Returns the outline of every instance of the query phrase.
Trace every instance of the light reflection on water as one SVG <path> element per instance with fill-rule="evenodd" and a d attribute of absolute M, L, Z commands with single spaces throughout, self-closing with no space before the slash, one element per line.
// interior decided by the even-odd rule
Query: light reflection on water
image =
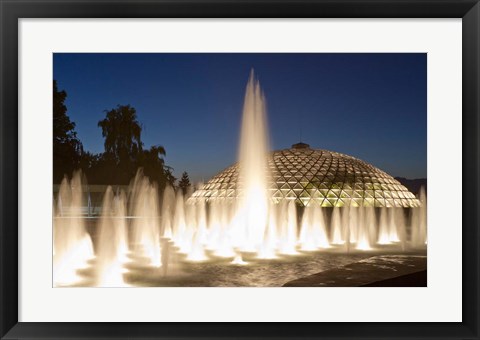
<path fill-rule="evenodd" d="M 129 273 L 125 275 L 125 281 L 135 286 L 200 287 L 277 287 L 281 286 L 289 281 L 327 270 L 343 266 L 372 256 L 372 253 L 356 253 L 352 254 L 336 253 L 322 253 L 318 252 L 302 255 L 285 257 L 274 260 L 262 260 L 245 257 L 243 259 L 248 265 L 231 265 L 231 259 L 220 259 L 216 261 L 194 263 L 181 261 L 176 264 L 171 264 L 165 277 L 160 270 L 152 271 L 151 268 L 134 265 L 129 266 Z"/>
<path fill-rule="evenodd" d="M 332 269 L 337 268 L 378 255 L 406 255 L 399 249 L 378 249 L 374 251 L 345 253 L 338 248 L 327 251 L 305 252 L 295 256 L 283 256 L 274 260 L 258 259 L 252 254 L 243 253 L 242 260 L 246 264 L 240 265 L 232 264 L 232 258 L 217 258 L 204 262 L 192 262 L 186 260 L 186 255 L 176 254 L 171 258 L 167 267 L 163 266 L 159 268 L 152 266 L 148 258 L 130 254 L 129 259 L 124 265 L 123 277 L 125 282 L 124 287 L 281 287 L 287 282 Z M 85 268 L 78 271 L 79 276 L 84 278 L 72 286 L 94 286 L 95 274 L 95 260 L 90 260 L 90 268 Z"/>

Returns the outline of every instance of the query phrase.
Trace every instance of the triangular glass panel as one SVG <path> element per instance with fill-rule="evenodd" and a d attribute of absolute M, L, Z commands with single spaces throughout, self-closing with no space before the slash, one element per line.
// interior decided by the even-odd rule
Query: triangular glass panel
<path fill-rule="evenodd" d="M 272 196 L 272 197 L 277 198 L 282 198 L 284 197 L 281 191 L 277 190 L 278 191 L 275 191 L 273 195 Z"/>
<path fill-rule="evenodd" d="M 287 198 L 292 198 L 296 197 L 296 194 L 291 190 L 289 191 L 285 194 L 286 199 Z"/>
<path fill-rule="evenodd" d="M 300 183 L 296 183 L 293 187 L 293 189 L 299 189 L 303 190 L 304 188 Z"/>
<path fill-rule="evenodd" d="M 301 192 L 299 196 L 302 197 L 306 197 L 310 198 L 311 196 L 309 192 L 305 190 Z"/>
<path fill-rule="evenodd" d="M 321 205 L 323 207 L 333 207 L 332 203 L 330 202 L 326 199 L 324 199 Z"/>
<path fill-rule="evenodd" d="M 332 206 L 336 206 L 336 204 L 338 200 L 338 199 L 329 198 L 327 199 L 331 204 Z"/>

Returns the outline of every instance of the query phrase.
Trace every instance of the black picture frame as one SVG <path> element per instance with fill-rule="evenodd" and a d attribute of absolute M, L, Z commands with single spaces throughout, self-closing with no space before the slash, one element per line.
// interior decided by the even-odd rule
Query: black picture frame
<path fill-rule="evenodd" d="M 326 339 L 347 338 L 351 339 L 378 338 L 412 339 L 417 338 L 448 339 L 479 339 L 479 222 L 478 218 L 479 168 L 479 120 L 480 6 L 477 0 L 311 0 L 307 1 L 281 0 L 179 0 L 175 1 L 163 0 L 101 0 L 48 0 L 28 1 L 0 0 L 1 21 L 0 70 L 1 78 L 0 105 L 0 219 L 1 264 L 0 271 L 0 335 L 2 339 L 93 338 L 126 338 L 130 339 L 151 338 L 245 338 L 252 339 L 269 338 L 308 339 L 319 338 Z M 462 307 L 463 321 L 459 323 L 252 323 L 34 323 L 18 322 L 18 125 L 18 19 L 23 18 L 155 18 L 159 17 L 178 18 L 184 17 L 237 18 L 249 17 L 276 18 L 314 18 L 319 17 L 342 18 L 462 18 L 462 74 L 463 78 L 462 111 L 463 144 L 462 196 L 463 288 Z M 447 308 L 439 300 L 437 308 Z"/>

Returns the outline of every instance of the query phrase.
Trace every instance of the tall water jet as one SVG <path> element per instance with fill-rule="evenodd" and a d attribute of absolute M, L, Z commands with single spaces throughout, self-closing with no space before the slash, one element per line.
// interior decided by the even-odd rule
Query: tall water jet
<path fill-rule="evenodd" d="M 330 245 L 323 209 L 318 206 L 313 206 L 313 216 L 312 220 L 313 230 L 313 237 L 315 241 L 315 245 L 319 248 L 324 248 L 322 249 L 330 248 Z"/>
<path fill-rule="evenodd" d="M 383 207 L 380 211 L 379 230 L 379 234 L 377 243 L 380 244 L 384 245 L 392 243 L 391 242 L 389 232 L 388 213 L 387 208 Z"/>
<path fill-rule="evenodd" d="M 61 183 L 57 201 L 58 206 L 56 210 L 57 214 L 54 219 L 53 226 L 54 253 L 53 262 L 53 281 L 55 286 L 70 285 L 81 279 L 77 274 L 77 270 L 87 266 L 87 261 L 94 257 L 92 241 L 85 227 L 85 221 L 82 215 L 83 198 L 82 183 L 82 176 L 81 172 L 76 172 L 73 176 L 71 182 L 65 177 Z"/>
<path fill-rule="evenodd" d="M 402 250 L 406 249 L 407 236 L 406 231 L 406 221 L 403 208 L 392 208 L 393 212 L 395 224 L 396 226 L 397 234 L 399 241 L 401 244 Z"/>
<path fill-rule="evenodd" d="M 297 208 L 294 200 L 290 200 L 287 204 L 285 200 L 283 202 L 280 208 L 281 214 L 282 216 L 280 222 L 280 252 L 283 254 L 292 255 L 297 254 L 296 248 L 297 234 Z M 285 205 L 287 206 L 285 210 Z"/>
<path fill-rule="evenodd" d="M 117 228 L 115 240 L 117 244 L 117 255 L 119 260 L 123 262 L 127 262 L 127 254 L 129 250 L 128 232 L 127 215 L 127 197 L 125 192 L 122 190 L 114 197 L 114 208 Z"/>
<path fill-rule="evenodd" d="M 204 199 L 201 199 L 195 204 L 196 208 L 197 228 L 197 232 L 200 236 L 200 241 L 203 245 L 204 244 L 206 243 L 207 233 L 207 221 L 206 204 Z"/>
<path fill-rule="evenodd" d="M 319 206 L 311 206 L 313 205 L 305 207 L 304 213 L 302 219 L 300 235 L 299 237 L 300 249 L 306 251 L 312 251 L 321 248 L 325 249 L 330 247 L 326 225 L 324 216 L 323 211 Z"/>
<path fill-rule="evenodd" d="M 374 244 L 377 240 L 377 224 L 375 210 L 373 207 L 367 207 L 366 210 L 366 229 L 367 235 L 369 242 L 370 245 Z"/>
<path fill-rule="evenodd" d="M 344 241 L 345 249 L 348 253 L 349 252 L 351 247 L 350 236 L 350 209 L 347 207 L 343 207 L 342 210 L 342 214 L 341 218 L 342 222 L 342 228 L 344 235 Z"/>
<path fill-rule="evenodd" d="M 411 242 L 413 247 L 424 247 L 427 242 L 427 201 L 424 187 L 422 186 L 419 194 L 419 198 L 421 205 L 420 207 L 412 209 L 411 226 Z"/>
<path fill-rule="evenodd" d="M 195 221 L 196 227 L 194 233 L 192 237 L 192 246 L 189 254 L 187 259 L 194 261 L 202 261 L 206 259 L 204 247 L 207 242 L 207 227 L 206 206 L 204 198 L 190 204 L 190 206 L 193 206 L 195 210 Z"/>
<path fill-rule="evenodd" d="M 187 228 L 186 223 L 186 218 L 184 204 L 183 194 L 181 190 L 177 190 L 176 197 L 175 209 L 173 223 L 173 228 L 172 239 L 177 247 L 179 247 L 181 253 L 188 253 L 189 249 L 188 244 L 188 235 L 186 235 Z"/>
<path fill-rule="evenodd" d="M 345 243 L 344 236 L 342 221 L 340 208 L 336 207 L 335 207 L 332 214 L 331 221 L 331 243 L 336 245 L 340 245 Z"/>
<path fill-rule="evenodd" d="M 234 257 L 236 253 L 233 248 L 232 239 L 230 236 L 231 229 L 230 220 L 230 207 L 223 202 L 211 202 L 209 211 L 208 234 L 208 249 L 213 250 L 216 256 L 225 257 Z M 240 248 L 244 244 L 245 240 L 240 237 L 244 235 L 238 232 L 234 240 Z"/>
<path fill-rule="evenodd" d="M 134 249 L 136 253 L 149 259 L 152 266 L 157 267 L 161 267 L 160 229 L 160 218 L 158 192 L 156 185 L 150 184 L 149 180 L 143 176 L 143 173 L 139 171 L 134 181 L 131 196 L 130 208 L 132 209 L 130 215 L 135 217 L 133 221 Z"/>
<path fill-rule="evenodd" d="M 348 216 L 348 220 L 349 238 L 349 242 L 351 243 L 355 243 L 357 242 L 358 234 L 358 212 L 360 208 L 350 205 L 348 209 L 349 211 Z"/>
<path fill-rule="evenodd" d="M 197 211 L 194 204 L 187 204 L 185 199 L 182 203 L 184 204 L 185 214 L 185 233 L 181 238 L 181 242 L 180 247 L 184 253 L 190 254 L 192 250 L 193 244 L 193 239 L 196 232 L 197 226 L 197 222 L 196 215 Z M 187 193 L 188 198 L 189 193 Z"/>
<path fill-rule="evenodd" d="M 242 195 L 240 203 L 240 207 L 236 214 L 242 214 L 244 227 L 247 239 L 246 250 L 250 251 L 257 250 L 262 244 L 265 228 L 268 221 L 268 205 L 269 198 L 267 194 L 267 186 L 268 170 L 266 157 L 269 150 L 266 123 L 266 108 L 265 99 L 258 80 L 256 80 L 253 69 L 250 76 L 246 89 L 242 118 L 242 123 L 240 137 L 239 160 L 239 183 L 242 189 Z"/>
<path fill-rule="evenodd" d="M 399 227 L 397 224 L 397 217 L 396 219 L 397 213 L 397 209 L 395 208 L 390 208 L 389 211 L 388 221 L 389 219 L 388 226 L 388 238 L 389 242 L 400 242 L 399 233 Z"/>
<path fill-rule="evenodd" d="M 276 258 L 277 239 L 278 235 L 277 230 L 277 211 L 275 203 L 271 202 L 270 204 L 269 213 L 268 223 L 265 231 L 264 240 L 261 248 L 259 252 L 258 257 L 262 259 L 272 259 Z"/>
<path fill-rule="evenodd" d="M 221 202 L 219 207 L 220 209 L 220 217 L 219 239 L 218 237 L 220 247 L 218 249 L 224 256 L 229 253 L 228 257 L 235 253 L 234 248 L 241 248 L 239 244 L 236 245 L 234 240 L 232 236 L 231 229 L 232 207 L 231 205 L 225 202 Z"/>
<path fill-rule="evenodd" d="M 207 249 L 216 251 L 219 246 L 219 241 L 220 233 L 221 225 L 220 227 L 221 222 L 222 210 L 221 212 L 220 202 L 214 201 L 209 203 L 208 208 L 208 217 L 207 228 L 208 232 L 207 243 Z"/>
<path fill-rule="evenodd" d="M 307 206 L 303 213 L 300 232 L 299 241 L 300 245 L 300 249 L 306 251 L 312 251 L 317 249 L 317 246 L 315 238 L 314 217 L 314 208 L 310 206 Z"/>
<path fill-rule="evenodd" d="M 172 227 L 174 211 L 175 207 L 175 193 L 172 187 L 167 184 L 164 190 L 162 199 L 161 218 L 161 235 L 166 238 L 172 238 L 172 231 L 173 227 Z"/>
<path fill-rule="evenodd" d="M 360 207 L 358 211 L 358 232 L 357 236 L 356 249 L 361 250 L 369 250 L 371 249 L 370 238 L 369 231 L 368 233 L 369 228 L 366 220 L 368 220 L 372 219 L 366 216 L 368 215 L 367 208 L 361 207 Z"/>
<path fill-rule="evenodd" d="M 120 194 L 116 197 L 114 197 L 112 189 L 109 185 L 107 189 L 103 200 L 101 217 L 98 223 L 98 241 L 96 262 L 97 276 L 97 286 L 104 287 L 114 287 L 125 286 L 123 274 L 126 271 L 122 266 L 126 260 L 127 244 L 127 240 L 125 220 L 126 203 L 125 198 L 125 194 Z"/>

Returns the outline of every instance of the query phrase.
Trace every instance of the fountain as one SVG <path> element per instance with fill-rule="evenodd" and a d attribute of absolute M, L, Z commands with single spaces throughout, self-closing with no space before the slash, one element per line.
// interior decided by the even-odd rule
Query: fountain
<path fill-rule="evenodd" d="M 344 208 L 340 208 L 335 207 L 333 210 L 331 226 L 332 232 L 332 244 L 339 245 L 344 244 L 345 242 L 344 238 L 343 225 L 341 218 L 341 214 L 340 209 L 344 210 L 342 209 Z"/>
<path fill-rule="evenodd" d="M 265 99 L 259 83 L 255 78 L 254 72 L 252 69 L 246 90 L 240 138 L 240 147 L 239 156 L 240 164 L 239 179 L 242 184 L 242 194 L 236 214 L 245 231 L 246 237 L 243 251 L 256 252 L 262 244 L 264 234 L 268 219 L 268 213 L 269 199 L 267 195 L 267 186 L 268 168 L 266 160 L 266 156 L 269 150 L 266 129 L 266 110 Z"/>
<path fill-rule="evenodd" d="M 210 200 L 204 198 L 189 200 L 190 193 L 183 195 L 182 191 L 168 186 L 160 194 L 157 186 L 149 181 L 140 169 L 126 192 L 118 190 L 115 194 L 110 186 L 104 194 L 101 216 L 92 216 L 90 194 L 82 182 L 82 173 L 75 173 L 71 181 L 64 180 L 55 199 L 53 261 L 55 286 L 88 285 L 111 287 L 136 285 L 134 278 L 140 273 L 159 284 L 174 274 L 174 268 L 180 274 L 182 266 L 202 266 L 223 263 L 241 270 L 240 265 L 250 269 L 253 263 L 268 263 L 272 261 L 300 261 L 305 256 L 340 254 L 360 254 L 378 251 L 402 251 L 410 249 L 424 249 L 427 237 L 426 220 L 426 195 L 423 189 L 420 194 L 421 208 L 411 208 L 410 216 L 405 216 L 403 208 L 377 208 L 360 206 L 355 204 L 323 209 L 313 198 L 304 208 L 298 206 L 295 197 L 287 196 L 281 200 L 271 198 L 267 186 L 270 175 L 268 165 L 268 141 L 265 98 L 252 70 L 246 89 L 242 118 L 239 153 L 239 185 L 241 194 L 237 200 Z M 87 233 L 86 218 L 92 226 Z"/>
<path fill-rule="evenodd" d="M 412 210 L 412 214 L 411 218 L 412 222 L 412 225 L 419 226 L 416 228 L 412 228 L 412 246 L 417 248 L 422 247 L 427 243 L 427 211 L 426 213 L 427 201 L 425 191 L 423 187 L 420 190 L 419 198 L 422 204 L 420 208 Z"/>
<path fill-rule="evenodd" d="M 135 217 L 132 222 L 133 238 L 133 250 L 136 255 L 147 258 L 153 267 L 160 267 L 162 262 L 161 256 L 160 237 L 160 220 L 158 192 L 156 185 L 151 184 L 148 179 L 143 176 L 143 172 L 139 171 L 132 185 L 129 205 L 131 211 L 129 215 Z"/>
<path fill-rule="evenodd" d="M 96 266 L 98 281 L 96 285 L 102 287 L 114 287 L 125 286 L 123 275 L 126 270 L 123 265 L 127 262 L 128 243 L 127 245 L 126 212 L 126 197 L 124 191 L 115 197 L 111 187 L 108 187 L 104 196 L 102 208 L 102 214 L 98 224 L 98 244 L 96 254 Z"/>
<path fill-rule="evenodd" d="M 85 220 L 81 218 L 82 214 L 83 201 L 82 176 L 81 172 L 75 172 L 70 182 L 65 177 L 60 186 L 57 202 L 58 202 L 57 213 L 54 219 L 53 228 L 53 281 L 55 286 L 71 285 L 82 279 L 77 274 L 78 270 L 87 267 L 87 262 L 94 256 L 92 241 L 86 230 L 85 224 Z"/>

